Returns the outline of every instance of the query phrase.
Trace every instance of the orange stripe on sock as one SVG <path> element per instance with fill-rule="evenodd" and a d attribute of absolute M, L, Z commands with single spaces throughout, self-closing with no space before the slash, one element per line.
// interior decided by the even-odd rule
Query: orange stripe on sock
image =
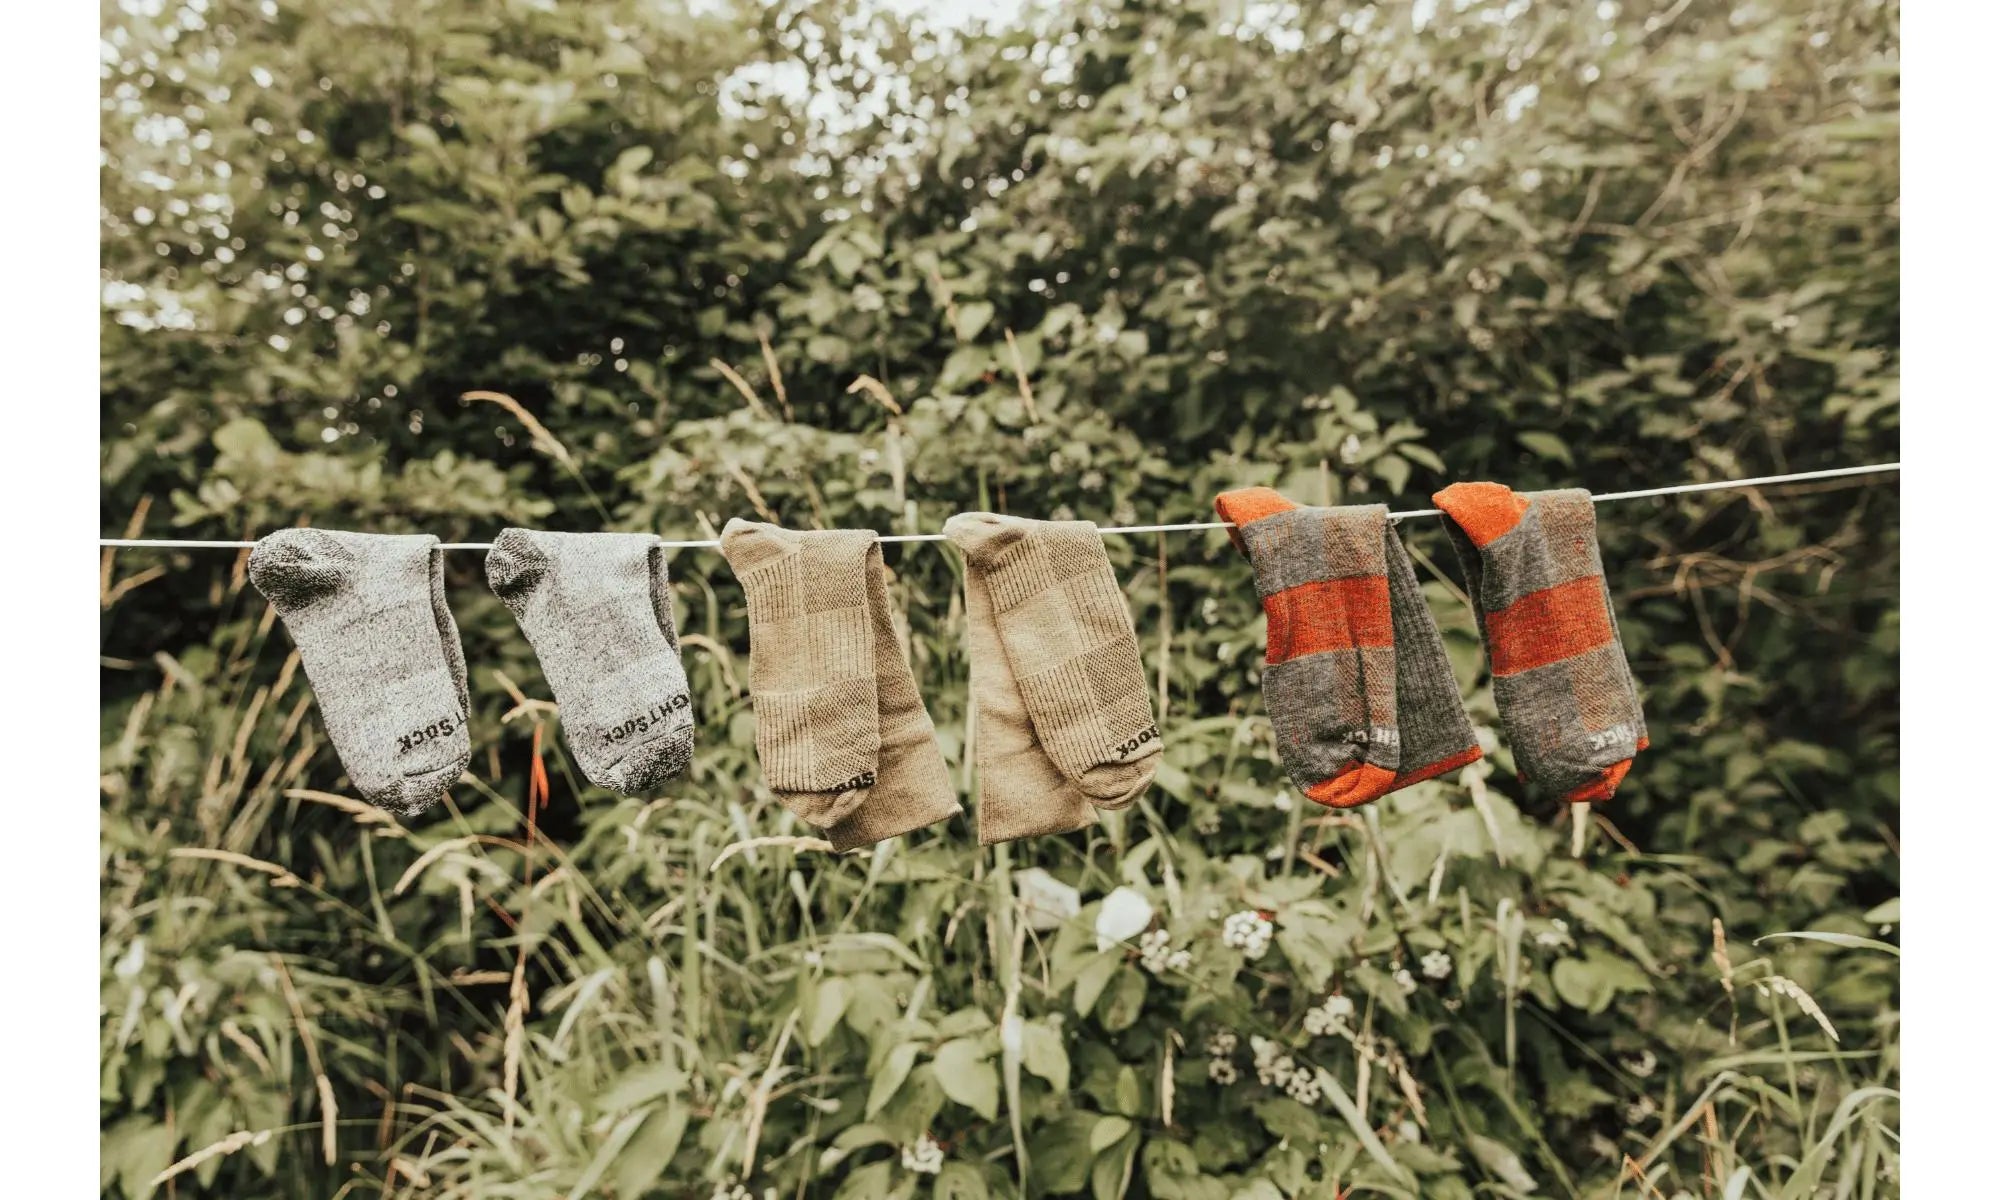
<path fill-rule="evenodd" d="M 1613 634 L 1610 615 L 1605 603 L 1601 576 L 1591 575 L 1531 593 L 1503 610 L 1486 615 L 1486 630 L 1493 673 L 1497 676 L 1510 675 L 1566 659 L 1612 642 Z"/>
<path fill-rule="evenodd" d="M 1629 758 L 1606 768 L 1597 780 L 1568 794 L 1564 799 L 1568 802 L 1602 802 L 1611 799 L 1619 785 L 1630 770 L 1632 762 Z"/>
<path fill-rule="evenodd" d="M 1391 790 L 1396 781 L 1395 772 L 1367 763 L 1351 762 L 1327 779 L 1318 782 L 1303 790 L 1306 796 L 1317 803 L 1333 808 L 1350 808 L 1364 804 Z"/>
<path fill-rule="evenodd" d="M 1456 483 L 1433 495 L 1433 502 L 1463 529 L 1475 546 L 1483 547 L 1516 527 L 1530 505 L 1529 501 L 1503 485 L 1489 482 Z"/>
<path fill-rule="evenodd" d="M 1278 513 L 1294 510 L 1297 506 L 1275 490 L 1265 487 L 1251 487 L 1224 492 L 1215 498 L 1214 507 L 1220 517 L 1240 527 Z"/>
<path fill-rule="evenodd" d="M 1386 576 L 1379 575 L 1309 582 L 1267 596 L 1263 601 L 1268 620 L 1267 665 L 1274 665 L 1323 651 L 1393 646 L 1393 628 Z"/>
<path fill-rule="evenodd" d="M 1395 790 L 1430 779 L 1442 774 L 1468 765 L 1483 758 L 1483 751 L 1476 745 L 1436 763 L 1397 776 L 1389 790 Z"/>

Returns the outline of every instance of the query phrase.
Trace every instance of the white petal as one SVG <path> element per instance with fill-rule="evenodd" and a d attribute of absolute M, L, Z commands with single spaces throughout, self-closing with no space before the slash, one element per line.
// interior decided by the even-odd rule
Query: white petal
<path fill-rule="evenodd" d="M 1100 951 L 1136 936 L 1151 924 L 1154 914 L 1153 907 L 1143 894 L 1128 886 L 1120 886 L 1106 897 L 1098 914 L 1095 927 Z"/>
<path fill-rule="evenodd" d="M 1014 873 L 1017 892 L 1026 910 L 1026 917 L 1030 928 L 1039 931 L 1056 930 L 1065 921 L 1076 916 L 1082 906 L 1078 889 L 1060 881 L 1040 867 Z"/>

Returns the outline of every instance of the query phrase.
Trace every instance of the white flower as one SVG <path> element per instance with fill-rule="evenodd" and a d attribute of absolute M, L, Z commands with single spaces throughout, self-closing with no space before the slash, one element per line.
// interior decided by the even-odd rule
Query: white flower
<path fill-rule="evenodd" d="M 1418 986 L 1411 972 L 1405 966 L 1396 970 L 1393 975 L 1393 980 L 1405 995 L 1413 993 Z"/>
<path fill-rule="evenodd" d="M 1565 921 L 1560 918 L 1550 920 L 1550 929 L 1536 932 L 1535 939 L 1537 944 L 1546 948 L 1563 948 L 1574 944 Z"/>
<path fill-rule="evenodd" d="M 1206 1049 L 1212 1057 L 1225 1057 L 1233 1054 L 1239 1045 L 1238 1035 L 1231 1030 L 1218 1030 L 1209 1037 Z"/>
<path fill-rule="evenodd" d="M 1065 921 L 1076 916 L 1080 909 L 1080 894 L 1076 888 L 1062 882 L 1040 867 L 1014 872 L 1017 895 L 1022 903 L 1029 928 L 1039 931 L 1058 930 Z"/>
<path fill-rule="evenodd" d="M 1152 922 L 1154 915 L 1153 907 L 1143 894 L 1130 886 L 1120 886 L 1104 899 L 1095 923 L 1098 950 L 1103 951 L 1118 943 L 1131 939 L 1146 929 Z"/>
<path fill-rule="evenodd" d="M 712 1200 L 754 1200 L 753 1194 L 743 1185 L 729 1185 L 718 1183 L 712 1194 Z"/>
<path fill-rule="evenodd" d="M 1215 1058 L 1210 1061 L 1208 1068 L 1209 1079 L 1216 1084 L 1227 1086 L 1237 1082 L 1239 1075 L 1238 1069 L 1234 1062 L 1226 1058 Z"/>
<path fill-rule="evenodd" d="M 1289 789 L 1282 788 L 1275 792 L 1272 798 L 1272 807 L 1277 811 L 1283 813 L 1290 812 L 1294 804 Z"/>
<path fill-rule="evenodd" d="M 1141 939 L 1141 962 L 1145 969 L 1157 975 L 1171 971 L 1186 971 L 1191 965 L 1191 953 L 1184 949 L 1176 950 L 1170 949 L 1170 934 L 1165 930 L 1155 930 L 1144 935 Z"/>
<path fill-rule="evenodd" d="M 1650 1096 L 1642 1096 L 1638 1101 L 1626 1106 L 1625 1115 L 1627 1124 L 1638 1125 L 1648 1122 L 1657 1112 L 1657 1106 Z"/>
<path fill-rule="evenodd" d="M 1282 1052 L 1282 1047 L 1264 1038 L 1253 1036 L 1251 1040 L 1253 1052 L 1253 1063 L 1260 1082 L 1268 1086 L 1287 1087 L 1299 1071 L 1292 1057 Z"/>
<path fill-rule="evenodd" d="M 1425 955 L 1421 962 L 1422 973 L 1428 978 L 1438 980 L 1447 978 L 1452 972 L 1452 960 L 1449 954 L 1443 951 L 1433 951 Z"/>
<path fill-rule="evenodd" d="M 1624 1064 L 1627 1070 L 1637 1077 L 1644 1078 L 1649 1077 L 1655 1070 L 1658 1062 L 1652 1052 L 1646 1051 L 1637 1057 L 1625 1060 Z"/>
<path fill-rule="evenodd" d="M 1272 921 L 1256 910 L 1244 910 L 1230 915 L 1224 922 L 1222 937 L 1225 945 L 1242 950 L 1245 959 L 1254 960 L 1260 958 L 1268 947 L 1273 935 Z"/>
<path fill-rule="evenodd" d="M 1329 996 L 1322 1004 L 1308 1011 L 1304 1019 L 1304 1028 L 1311 1036 L 1324 1036 L 1344 1031 L 1349 1018 L 1353 1015 L 1355 1008 L 1353 1001 L 1343 995 L 1335 994 Z"/>
<path fill-rule="evenodd" d="M 1317 1078 L 1312 1072 L 1304 1070 L 1296 1070 L 1286 1085 L 1286 1090 L 1292 1098 L 1301 1104 L 1309 1106 L 1316 1105 L 1320 1098 L 1321 1090 Z"/>
<path fill-rule="evenodd" d="M 902 1155 L 903 1167 L 919 1174 L 936 1174 L 941 1170 L 944 1160 L 943 1148 L 926 1132 L 914 1145 L 904 1148 Z"/>

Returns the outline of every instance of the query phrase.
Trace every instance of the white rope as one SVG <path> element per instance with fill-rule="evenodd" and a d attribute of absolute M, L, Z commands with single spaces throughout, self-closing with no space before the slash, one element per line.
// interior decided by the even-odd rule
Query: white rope
<path fill-rule="evenodd" d="M 1594 503 L 1734 489 L 1899 471 L 1900 462 L 1887 463 L 1713 482 L 1684 484 L 1658 488 L 1592 495 Z M 246 549 L 257 545 L 252 541 L 149 539 L 100 539 L 98 545 L 105 548 L 207 549 Z M 1131 534 L 1202 531 L 1231 528 L 1228 521 L 1099 527 L 1100 534 Z M 882 535 L 879 539 L 883 543 L 945 541 L 944 533 L 921 534 Z M 660 544 L 666 548 L 715 548 L 720 541 L 712 540 L 663 540 Z M 1389 513 L 1391 520 L 1443 515 L 1439 509 L 1418 509 Z M 443 543 L 437 548 L 449 551 L 489 550 L 492 543 Z"/>

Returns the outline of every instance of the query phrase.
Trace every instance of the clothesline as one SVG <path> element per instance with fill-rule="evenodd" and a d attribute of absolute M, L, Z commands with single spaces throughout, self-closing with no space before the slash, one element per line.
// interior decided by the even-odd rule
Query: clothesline
<path fill-rule="evenodd" d="M 1899 471 L 1901 462 L 1895 462 L 1730 480 L 1699 483 L 1591 495 L 1593 503 L 1746 488 Z M 214 549 L 253 549 L 256 541 L 99 538 L 100 548 Z M 1228 521 L 1199 522 L 1099 527 L 1101 534 L 1131 534 L 1204 531 L 1230 528 Z M 946 541 L 943 533 L 880 535 L 881 543 Z M 663 540 L 660 544 L 666 548 L 715 548 L 721 544 L 716 539 L 699 540 Z M 1391 521 L 1442 515 L 1439 509 L 1429 508 L 1390 512 Z M 438 549 L 452 551 L 481 551 L 491 549 L 491 543 L 441 543 Z"/>

